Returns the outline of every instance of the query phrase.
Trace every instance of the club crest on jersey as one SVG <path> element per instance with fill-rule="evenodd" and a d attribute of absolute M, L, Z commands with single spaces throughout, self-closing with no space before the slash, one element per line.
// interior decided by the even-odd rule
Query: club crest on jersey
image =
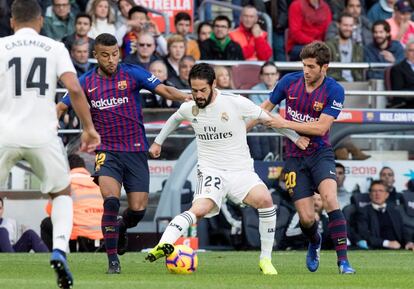
<path fill-rule="evenodd" d="M 225 112 L 223 112 L 221 116 L 221 120 L 224 122 L 227 122 L 229 119 L 229 117 L 227 113 Z"/>
<path fill-rule="evenodd" d="M 127 87 L 127 81 L 125 80 L 120 80 L 122 81 L 118 81 L 118 88 L 119 90 L 123 90 L 127 89 L 128 85 Z"/>
<path fill-rule="evenodd" d="M 199 113 L 199 109 L 197 105 L 193 105 L 195 106 L 192 106 L 192 112 L 193 116 L 197 116 Z"/>
<path fill-rule="evenodd" d="M 314 101 L 313 105 L 313 109 L 316 111 L 321 111 L 323 109 L 323 105 L 324 105 L 322 102 Z"/>

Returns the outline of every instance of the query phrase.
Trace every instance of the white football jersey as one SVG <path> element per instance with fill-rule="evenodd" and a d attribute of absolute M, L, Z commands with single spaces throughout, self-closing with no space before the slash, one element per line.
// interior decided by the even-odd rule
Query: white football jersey
<path fill-rule="evenodd" d="M 57 135 L 57 119 L 55 105 L 55 98 L 57 81 L 62 74 L 66 72 L 76 73 L 68 52 L 62 43 L 40 35 L 30 28 L 24 28 L 18 30 L 14 35 L 0 38 L 0 145 L 19 147 L 38 147 L 48 143 L 51 139 Z"/>
<path fill-rule="evenodd" d="M 198 165 L 202 168 L 213 168 L 221 170 L 253 170 L 253 163 L 247 142 L 247 135 L 245 119 L 258 119 L 263 112 L 262 109 L 245 97 L 238 95 L 222 93 L 218 89 L 215 101 L 203 109 L 198 109 L 194 101 L 183 103 L 177 112 L 178 117 L 190 121 L 195 132 L 197 141 L 198 157 Z"/>

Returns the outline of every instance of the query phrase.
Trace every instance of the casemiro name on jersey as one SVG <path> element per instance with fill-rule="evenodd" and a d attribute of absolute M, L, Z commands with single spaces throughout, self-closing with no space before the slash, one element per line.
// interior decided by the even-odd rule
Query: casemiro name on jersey
<path fill-rule="evenodd" d="M 5 48 L 8 50 L 13 50 L 11 49 L 25 46 L 23 47 L 30 47 L 28 46 L 34 47 L 38 47 L 44 49 L 45 51 L 49 51 L 51 48 L 52 47 L 43 42 L 38 40 L 30 39 L 26 39 L 24 40 L 16 40 L 5 44 Z"/>

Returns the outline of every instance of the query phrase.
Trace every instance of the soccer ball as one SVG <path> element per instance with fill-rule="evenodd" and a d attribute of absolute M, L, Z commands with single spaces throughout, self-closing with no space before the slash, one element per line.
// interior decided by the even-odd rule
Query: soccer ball
<path fill-rule="evenodd" d="M 176 274 L 189 274 L 193 273 L 196 269 L 198 264 L 198 257 L 195 251 L 191 248 L 187 246 L 183 245 L 176 245 L 173 252 L 166 258 L 166 266 L 169 272 Z"/>

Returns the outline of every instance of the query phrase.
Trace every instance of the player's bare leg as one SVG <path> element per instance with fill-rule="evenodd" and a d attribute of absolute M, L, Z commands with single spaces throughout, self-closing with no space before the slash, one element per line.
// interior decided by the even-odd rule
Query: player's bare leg
<path fill-rule="evenodd" d="M 66 258 L 66 254 L 73 224 L 73 203 L 71 197 L 69 196 L 70 192 L 70 187 L 68 187 L 59 192 L 51 194 L 50 195 L 52 199 L 52 207 L 51 218 L 53 226 L 53 249 L 50 262 L 51 266 L 56 272 L 58 287 L 66 289 L 73 287 L 73 278 L 68 266 Z"/>
<path fill-rule="evenodd" d="M 315 221 L 315 213 L 313 197 L 307 197 L 295 201 L 295 206 L 299 215 L 300 221 L 300 227 L 303 233 L 307 237 L 309 241 L 308 250 L 306 257 L 306 266 L 310 272 L 314 272 L 318 269 L 319 265 L 321 243 L 322 239 L 318 231 L 318 222 Z"/>
<path fill-rule="evenodd" d="M 158 259 L 162 257 L 167 256 L 172 253 L 174 249 L 173 245 L 179 237 L 181 237 L 188 229 L 192 224 L 197 222 L 197 220 L 203 217 L 207 214 L 214 208 L 215 204 L 211 199 L 201 198 L 194 201 L 190 209 L 178 215 L 170 222 L 162 236 L 159 242 L 148 254 L 145 259 L 153 262 Z"/>
<path fill-rule="evenodd" d="M 104 209 L 101 226 L 105 244 L 106 251 L 108 258 L 108 267 L 107 274 L 120 274 L 121 272 L 120 261 L 119 261 L 117 249 L 119 233 L 119 226 L 117 218 L 120 206 L 119 198 L 120 196 L 121 184 L 117 182 L 114 178 L 107 176 L 99 176 L 99 184 L 104 201 Z"/>
<path fill-rule="evenodd" d="M 259 213 L 259 230 L 261 242 L 261 250 L 259 266 L 260 270 L 266 275 L 276 275 L 277 271 L 274 267 L 271 261 L 271 256 L 273 248 L 275 231 L 276 229 L 276 208 L 273 203 L 270 193 L 265 185 L 263 184 L 256 186 L 249 191 L 243 202 L 257 209 Z"/>
<path fill-rule="evenodd" d="M 319 185 L 318 189 L 321 195 L 324 207 L 328 213 L 329 219 L 329 223 L 328 225 L 330 236 L 334 244 L 337 256 L 337 261 L 338 269 L 340 274 L 354 274 L 355 270 L 350 266 L 347 256 L 347 234 L 346 221 L 344 215 L 340 209 L 339 204 L 337 198 L 337 185 L 335 180 L 331 179 L 324 179 Z"/>

